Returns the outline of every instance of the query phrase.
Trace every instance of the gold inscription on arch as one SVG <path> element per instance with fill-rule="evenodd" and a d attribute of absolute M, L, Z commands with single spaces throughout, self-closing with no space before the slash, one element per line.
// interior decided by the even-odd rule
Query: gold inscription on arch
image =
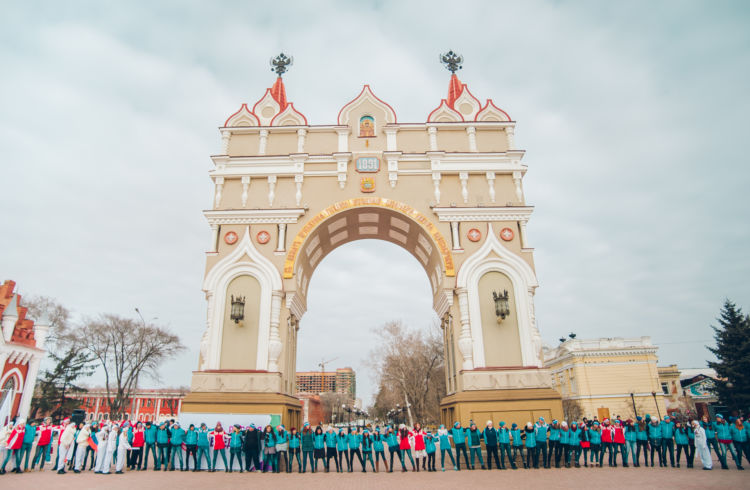
<path fill-rule="evenodd" d="M 333 204 L 316 215 L 305 224 L 295 237 L 289 248 L 285 262 L 283 276 L 286 280 L 293 277 L 296 258 L 301 247 L 306 238 L 317 226 L 328 218 L 342 211 L 360 207 L 379 207 L 394 210 L 416 221 L 431 237 L 436 244 L 441 255 L 446 276 L 455 276 L 454 264 L 449 245 L 436 226 L 424 215 L 409 205 L 389 199 L 374 197 L 364 197 L 360 198 L 350 199 Z"/>

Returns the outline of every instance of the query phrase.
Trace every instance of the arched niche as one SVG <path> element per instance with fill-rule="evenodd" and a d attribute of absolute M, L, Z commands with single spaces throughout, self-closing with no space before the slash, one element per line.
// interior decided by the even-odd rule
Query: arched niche
<path fill-rule="evenodd" d="M 520 334 L 518 326 L 518 312 L 515 289 L 511 280 L 508 276 L 498 271 L 492 270 L 480 276 L 478 284 L 478 293 L 480 300 L 480 310 L 485 361 L 485 367 L 498 367 L 519 366 L 523 365 L 523 361 L 521 349 Z M 509 297 L 510 313 L 502 322 L 498 323 L 492 295 L 493 291 L 503 295 L 504 290 L 508 292 Z"/>
<path fill-rule="evenodd" d="M 260 325 L 259 317 L 260 311 L 261 285 L 255 277 L 247 274 L 243 274 L 236 277 L 229 282 L 225 294 L 221 348 L 220 369 L 229 369 L 252 370 L 256 369 L 257 358 L 258 336 Z M 242 296 L 245 300 L 244 319 L 237 323 L 230 318 L 231 312 L 231 296 Z"/>

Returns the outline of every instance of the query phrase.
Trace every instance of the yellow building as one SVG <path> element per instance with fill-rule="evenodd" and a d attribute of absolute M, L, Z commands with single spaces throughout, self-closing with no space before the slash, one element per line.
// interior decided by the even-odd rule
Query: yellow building
<path fill-rule="evenodd" d="M 545 348 L 545 367 L 551 371 L 553 388 L 561 394 L 566 419 L 571 420 L 597 416 L 599 420 L 620 415 L 624 420 L 648 413 L 660 416 L 666 414 L 664 395 L 659 376 L 657 349 L 651 342 L 650 337 L 631 338 L 569 339 L 553 349 Z"/>

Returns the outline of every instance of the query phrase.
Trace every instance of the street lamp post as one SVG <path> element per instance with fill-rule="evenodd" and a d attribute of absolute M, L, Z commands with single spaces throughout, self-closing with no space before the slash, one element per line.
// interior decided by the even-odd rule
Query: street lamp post
<path fill-rule="evenodd" d="M 656 392 L 652 392 L 652 395 L 654 399 L 658 415 L 659 419 L 660 420 L 661 420 L 661 416 L 660 411 L 657 400 L 656 396 Z"/>
<path fill-rule="evenodd" d="M 631 392 L 630 394 L 633 407 L 635 416 L 637 419 L 638 415 L 634 399 L 634 393 Z"/>

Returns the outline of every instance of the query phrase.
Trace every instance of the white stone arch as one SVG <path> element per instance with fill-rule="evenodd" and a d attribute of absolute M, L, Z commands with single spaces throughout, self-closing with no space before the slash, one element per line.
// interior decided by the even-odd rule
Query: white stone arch
<path fill-rule="evenodd" d="M 464 262 L 458 272 L 456 283 L 458 289 L 462 288 L 468 291 L 468 312 L 472 342 L 472 351 L 474 368 L 485 368 L 484 345 L 481 318 L 480 301 L 488 301 L 490 298 L 479 298 L 479 280 L 486 273 L 496 271 L 504 274 L 510 279 L 513 286 L 516 309 L 523 366 L 543 367 L 540 355 L 541 345 L 541 337 L 535 324 L 534 318 L 533 293 L 538 284 L 535 273 L 528 263 L 505 247 L 495 235 L 492 224 L 488 222 L 487 238 L 481 247 Z"/>
<path fill-rule="evenodd" d="M 11 378 L 15 378 L 15 387 L 12 392 L 8 393 L 7 396 L 10 397 L 10 407 L 11 413 L 8 415 L 12 415 L 13 407 L 15 402 L 15 398 L 19 393 L 23 393 L 24 387 L 24 376 L 18 368 L 13 368 L 3 375 L 0 381 L 0 389 L 2 389 L 6 382 Z M 19 413 L 22 407 L 19 404 Z M 0 420 L 0 424 L 4 423 Z"/>
<path fill-rule="evenodd" d="M 205 351 L 207 355 L 202 361 L 201 370 L 220 369 L 220 362 L 223 331 L 224 306 L 226 302 L 226 289 L 233 279 L 243 275 L 249 275 L 258 280 L 261 288 L 258 317 L 259 324 L 257 346 L 256 370 L 264 370 L 268 369 L 268 358 L 272 311 L 272 298 L 275 292 L 278 296 L 283 290 L 282 280 L 279 272 L 271 262 L 257 251 L 252 242 L 249 225 L 241 240 L 233 251 L 213 267 L 204 280 L 203 289 L 207 296 L 207 335 L 203 338 L 207 345 Z"/>

